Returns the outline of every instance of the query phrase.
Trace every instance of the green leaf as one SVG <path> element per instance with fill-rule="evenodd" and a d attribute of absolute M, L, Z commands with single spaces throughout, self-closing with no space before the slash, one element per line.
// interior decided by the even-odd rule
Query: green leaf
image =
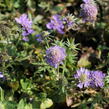
<path fill-rule="evenodd" d="M 4 101 L 4 92 L 2 88 L 0 86 L 0 101 Z"/>
<path fill-rule="evenodd" d="M 52 9 L 55 13 L 58 12 L 58 13 L 62 11 L 65 7 L 66 6 L 62 5 L 60 6 L 56 6 L 52 8 L 54 9 Z"/>
<path fill-rule="evenodd" d="M 16 56 L 17 52 L 16 47 L 14 46 L 10 47 L 10 46 L 6 49 L 8 50 L 8 54 L 11 56 Z"/>
<path fill-rule="evenodd" d="M 3 104 L 5 104 L 5 108 L 3 109 L 16 109 L 16 103 L 11 101 L 8 101 Z M 20 107 L 19 109 L 21 109 Z"/>
<path fill-rule="evenodd" d="M 36 22 L 41 23 L 43 18 L 43 16 L 41 15 L 37 15 L 34 19 L 35 24 Z"/>
<path fill-rule="evenodd" d="M 23 109 L 32 109 L 32 104 L 26 104 L 25 108 Z"/>
<path fill-rule="evenodd" d="M 91 62 L 89 61 L 87 56 L 84 56 L 83 58 L 82 56 L 78 62 L 78 66 L 81 67 L 87 67 L 91 66 Z"/>
<path fill-rule="evenodd" d="M 3 103 L 1 101 L 0 103 L 0 109 L 5 109 L 5 107 Z"/>
<path fill-rule="evenodd" d="M 53 101 L 50 99 L 48 98 L 42 102 L 40 106 L 40 109 L 44 109 L 49 108 L 53 105 Z"/>
<path fill-rule="evenodd" d="M 24 81 L 25 80 L 21 79 L 20 82 L 23 89 L 25 90 L 30 86 L 30 82 L 28 80 Z"/>
<path fill-rule="evenodd" d="M 34 100 L 32 104 L 33 109 L 40 109 L 40 101 L 36 100 Z"/>
<path fill-rule="evenodd" d="M 17 109 L 25 109 L 25 104 L 23 99 L 21 99 L 17 107 Z"/>

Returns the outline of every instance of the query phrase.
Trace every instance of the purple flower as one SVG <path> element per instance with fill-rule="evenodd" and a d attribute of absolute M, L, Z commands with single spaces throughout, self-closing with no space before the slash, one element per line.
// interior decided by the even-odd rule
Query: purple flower
<path fill-rule="evenodd" d="M 35 36 L 37 41 L 40 42 L 44 41 L 43 40 L 43 36 L 40 34 L 38 34 Z"/>
<path fill-rule="evenodd" d="M 0 72 L 0 78 L 4 78 L 4 76 L 2 72 Z"/>
<path fill-rule="evenodd" d="M 74 78 L 79 80 L 79 82 L 77 86 L 80 88 L 87 87 L 90 85 L 90 80 L 91 82 L 90 77 L 90 71 L 84 68 L 79 68 L 81 69 L 77 70 L 77 74 L 74 75 Z"/>
<path fill-rule="evenodd" d="M 47 37 L 49 36 L 49 33 L 45 31 L 42 32 L 42 33 L 35 35 L 37 41 L 39 42 L 43 42 L 46 38 Z"/>
<path fill-rule="evenodd" d="M 62 64 L 62 61 L 65 59 L 66 55 L 65 49 L 61 47 L 56 45 L 57 46 L 53 46 L 47 49 L 46 51 L 46 55 L 45 59 L 46 57 L 46 62 L 50 65 L 56 68 L 57 68 L 59 64 Z"/>
<path fill-rule="evenodd" d="M 62 20 L 60 15 L 53 15 L 51 21 L 47 24 L 46 25 L 47 28 L 50 29 L 57 30 L 60 34 L 64 34 L 64 27 L 63 20 Z"/>
<path fill-rule="evenodd" d="M 21 24 L 23 32 L 22 34 L 24 37 L 29 35 L 33 33 L 34 31 L 32 28 L 32 21 L 29 20 L 26 14 L 22 14 L 19 18 L 15 18 L 16 22 L 20 24 Z"/>
<path fill-rule="evenodd" d="M 32 25 L 32 21 L 29 20 L 26 14 L 22 14 L 19 18 L 15 18 L 16 22 L 22 25 L 22 27 L 26 28 L 28 28 L 26 29 L 31 28 Z"/>
<path fill-rule="evenodd" d="M 72 18 L 71 20 L 71 16 L 66 16 L 68 17 L 64 17 L 63 20 L 65 24 L 65 26 L 68 30 L 69 29 L 73 26 L 74 23 Z"/>
<path fill-rule="evenodd" d="M 83 0 L 84 2 L 85 3 L 81 4 L 81 8 L 80 15 L 83 19 L 85 22 L 94 22 L 95 21 L 97 17 L 98 11 L 97 7 L 93 0 Z"/>
<path fill-rule="evenodd" d="M 30 28 L 27 30 L 26 28 L 22 28 L 23 30 L 22 36 L 23 34 L 23 36 L 27 36 L 33 33 L 35 31 Z"/>
<path fill-rule="evenodd" d="M 102 88 L 104 86 L 104 82 L 105 74 L 101 71 L 90 71 L 84 68 L 79 68 L 81 69 L 77 70 L 77 74 L 74 75 L 74 79 L 75 78 L 79 80 L 79 84 L 77 85 L 79 88 L 83 88 L 84 87 L 82 86 L 87 87 L 89 86 L 95 88 L 93 87 L 98 87 Z"/>
<path fill-rule="evenodd" d="M 83 0 L 84 3 L 89 3 L 93 2 L 93 0 Z"/>
<path fill-rule="evenodd" d="M 25 36 L 23 36 L 22 40 L 23 40 L 27 42 L 29 41 L 29 38 Z"/>
<path fill-rule="evenodd" d="M 101 87 L 101 89 L 104 85 L 104 81 L 105 75 L 102 71 L 91 71 L 91 80 L 92 78 L 91 82 L 91 86 L 93 87 L 97 86 L 95 87 Z"/>

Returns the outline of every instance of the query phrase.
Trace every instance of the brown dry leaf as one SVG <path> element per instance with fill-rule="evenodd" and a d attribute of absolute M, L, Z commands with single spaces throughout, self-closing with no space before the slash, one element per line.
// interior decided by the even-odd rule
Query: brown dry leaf
<path fill-rule="evenodd" d="M 94 95 L 98 93 L 94 90 L 92 89 L 91 89 L 86 89 L 84 93 Z"/>
<path fill-rule="evenodd" d="M 94 103 L 94 109 L 103 109 L 103 108 L 99 106 L 100 105 L 96 103 L 95 105 Z"/>
<path fill-rule="evenodd" d="M 73 102 L 71 97 L 70 96 L 66 96 L 66 103 L 68 107 L 72 105 Z"/>

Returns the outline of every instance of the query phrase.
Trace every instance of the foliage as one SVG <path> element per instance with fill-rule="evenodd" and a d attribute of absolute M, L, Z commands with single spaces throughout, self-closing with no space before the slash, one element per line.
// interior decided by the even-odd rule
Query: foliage
<path fill-rule="evenodd" d="M 109 23 L 108 21 L 109 17 L 108 13 L 109 9 L 109 0 L 100 0 L 102 1 L 95 0 L 98 9 L 98 13 L 97 18 L 95 22 L 83 22 L 83 21 L 79 14 L 81 9 L 80 6 L 83 2 L 82 0 L 0 0 L 0 109 L 45 109 L 49 108 L 52 109 L 65 109 L 69 108 L 80 109 L 105 109 L 109 107 L 109 59 Z M 91 71 L 102 71 L 106 76 L 104 82 L 105 84 L 103 88 L 97 87 L 90 87 L 81 89 L 77 87 L 78 80 L 73 77 L 76 73 L 81 67 L 85 67 Z M 46 63 L 46 50 L 52 46 L 54 46 L 57 45 L 65 49 L 67 55 L 62 64 L 59 65 L 58 68 L 55 68 Z M 29 41 L 22 40 L 22 29 L 21 25 L 16 22 L 14 18 L 18 18 L 24 13 L 28 15 L 29 20 L 31 20 L 33 25 L 32 26 L 34 33 L 27 36 L 29 39 Z M 60 20 L 64 21 L 63 26 L 64 24 L 64 34 L 60 34 L 56 29 L 47 29 L 46 24 L 49 23 L 55 13 L 61 16 Z M 72 24 L 73 21 L 73 25 L 69 27 L 69 24 Z"/>

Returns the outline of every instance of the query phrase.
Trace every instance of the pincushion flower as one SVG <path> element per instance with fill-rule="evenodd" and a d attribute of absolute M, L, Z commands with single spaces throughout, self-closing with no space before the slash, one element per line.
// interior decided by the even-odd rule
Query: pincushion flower
<path fill-rule="evenodd" d="M 74 78 L 79 80 L 79 82 L 77 86 L 80 88 L 86 87 L 90 86 L 90 80 L 91 82 L 90 77 L 90 71 L 84 68 L 79 68 L 81 69 L 77 70 L 77 74 L 74 75 Z"/>
<path fill-rule="evenodd" d="M 52 18 L 48 24 L 46 24 L 46 27 L 49 29 L 57 30 L 60 34 L 64 34 L 64 28 L 63 19 L 62 21 L 61 16 L 56 14 L 57 15 L 53 15 Z"/>
<path fill-rule="evenodd" d="M 91 85 L 94 87 L 101 87 L 101 89 L 104 85 L 104 81 L 105 75 L 102 71 L 91 71 L 91 80 L 92 78 Z"/>
<path fill-rule="evenodd" d="M 98 11 L 97 7 L 93 0 L 82 0 L 84 1 L 83 5 L 82 3 L 80 7 L 81 7 L 80 15 L 83 19 L 85 22 L 92 22 L 96 21 L 97 16 L 98 12 Z"/>
<path fill-rule="evenodd" d="M 68 17 L 64 17 L 63 20 L 65 24 L 65 26 L 68 30 L 69 29 L 73 26 L 74 23 L 72 19 L 71 20 L 72 16 L 66 16 Z"/>
<path fill-rule="evenodd" d="M 46 55 L 45 59 L 46 57 L 46 62 L 50 65 L 56 68 L 57 68 L 59 64 L 62 64 L 62 61 L 65 59 L 66 55 L 65 49 L 61 47 L 56 45 L 57 46 L 53 46 L 47 49 L 46 51 Z"/>
<path fill-rule="evenodd" d="M 27 36 L 33 33 L 34 31 L 32 28 L 32 21 L 28 19 L 27 15 L 26 14 L 22 14 L 19 18 L 15 18 L 16 22 L 20 24 L 22 27 L 23 32 L 22 35 L 24 36 L 24 41 L 25 39 L 28 40 L 27 37 L 25 38 L 26 35 Z"/>
<path fill-rule="evenodd" d="M 94 87 L 92 88 L 97 87 L 103 88 L 102 87 L 104 86 L 104 82 L 105 74 L 101 71 L 91 71 L 84 68 L 79 68 L 81 69 L 77 70 L 77 74 L 74 75 L 74 79 L 75 78 L 79 80 L 79 84 L 77 85 L 79 88 L 88 87 L 89 86 L 90 87 Z"/>

